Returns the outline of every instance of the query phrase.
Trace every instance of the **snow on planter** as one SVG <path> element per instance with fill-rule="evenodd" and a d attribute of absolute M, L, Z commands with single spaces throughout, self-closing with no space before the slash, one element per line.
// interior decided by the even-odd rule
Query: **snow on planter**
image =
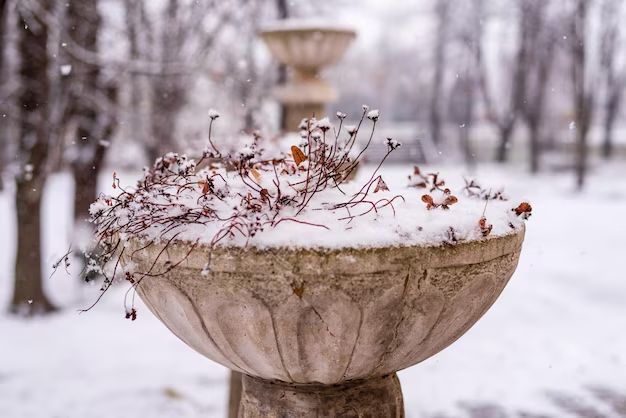
<path fill-rule="evenodd" d="M 102 195 L 91 207 L 92 220 L 96 224 L 98 244 L 101 251 L 93 265 L 112 264 L 102 289 L 106 290 L 121 267 L 119 262 L 130 240 L 140 241 L 147 246 L 157 242 L 188 242 L 192 250 L 196 246 L 235 246 L 309 248 L 349 248 L 428 245 L 452 245 L 458 242 L 512 233 L 519 229 L 532 210 L 528 203 L 511 203 L 501 190 L 484 189 L 474 179 L 450 183 L 437 173 L 423 173 L 416 167 L 403 185 L 387 185 L 383 162 L 402 145 L 391 138 L 386 138 L 387 152 L 379 163 L 352 182 L 348 180 L 375 137 L 375 128 L 381 114 L 364 106 L 357 126 L 342 129 L 346 114 L 338 113 L 336 127 L 326 118 L 319 120 L 313 118 L 302 121 L 299 138 L 288 145 L 281 141 L 282 153 L 268 153 L 259 135 L 255 134 L 248 145 L 227 152 L 217 147 L 209 135 L 209 146 L 197 161 L 176 153 L 169 153 L 158 159 L 134 188 L 122 186 L 114 174 L 113 186 L 121 192 L 116 195 Z M 364 148 L 356 149 L 357 138 L 368 124 Z M 137 278 L 131 268 L 125 267 L 124 276 L 133 284 Z M 212 110 L 209 114 L 211 127 L 219 114 Z"/>

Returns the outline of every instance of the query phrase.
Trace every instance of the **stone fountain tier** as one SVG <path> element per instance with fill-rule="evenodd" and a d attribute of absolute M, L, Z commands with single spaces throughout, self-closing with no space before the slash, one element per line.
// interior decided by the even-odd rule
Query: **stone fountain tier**
<path fill-rule="evenodd" d="M 262 30 L 260 35 L 273 56 L 281 63 L 290 67 L 293 71 L 287 83 L 276 87 L 274 93 L 278 100 L 286 106 L 286 129 L 295 130 L 302 118 L 314 115 L 318 117 L 324 115 L 324 105 L 337 100 L 337 94 L 334 88 L 320 77 L 319 73 L 323 69 L 336 63 L 344 54 L 356 35 L 354 30 L 317 21 L 294 19 L 287 19 L 276 25 Z"/>
<path fill-rule="evenodd" d="M 209 249 L 198 247 L 174 270 L 164 276 L 143 278 L 137 290 L 147 306 L 172 332 L 201 354 L 231 369 L 245 374 L 240 416 L 342 416 L 342 411 L 356 410 L 374 416 L 402 416 L 402 396 L 395 372 L 421 362 L 447 347 L 467 331 L 494 303 L 516 268 L 524 235 L 524 229 L 509 235 L 462 243 L 452 246 L 395 247 L 331 250 L 293 249 L 217 248 L 210 255 L 210 269 L 207 275 L 201 273 L 209 261 Z M 166 262 L 177 263 L 189 252 L 189 245 L 178 243 L 162 254 L 153 271 Z M 142 268 L 148 269 L 163 247 L 155 246 L 136 252 L 132 259 Z"/>

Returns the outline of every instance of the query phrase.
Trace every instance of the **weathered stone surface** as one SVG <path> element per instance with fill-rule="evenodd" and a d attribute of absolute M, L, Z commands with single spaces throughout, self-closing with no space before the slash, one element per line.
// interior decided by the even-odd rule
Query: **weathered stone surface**
<path fill-rule="evenodd" d="M 296 249 L 215 248 L 198 247 L 191 254 L 186 243 L 173 244 L 165 251 L 157 244 L 135 252 L 131 258 L 140 268 L 153 273 L 166 270 L 166 263 L 179 265 L 165 275 L 145 276 L 136 289 L 149 308 L 174 334 L 203 355 L 235 371 L 245 373 L 241 417 L 368 416 L 402 417 L 401 395 L 394 372 L 422 361 L 444 349 L 465 333 L 493 304 L 510 278 L 517 264 L 524 235 L 522 230 L 510 235 L 462 243 L 452 246 L 425 246 L 330 250 Z M 370 400 L 383 396 L 387 403 L 376 403 L 392 412 L 369 413 Z M 209 264 L 209 274 L 200 273 Z"/>
<path fill-rule="evenodd" d="M 226 367 L 257 377 L 295 383 L 337 384 L 345 381 L 387 375 L 420 362 L 447 347 L 471 327 L 495 301 L 516 267 L 524 231 L 511 235 L 458 244 L 454 246 L 327 250 L 291 249 L 217 248 L 210 255 L 206 248 L 198 248 L 173 271 L 163 276 L 143 278 L 137 290 L 152 311 L 180 338 L 197 351 Z M 152 271 L 158 271 L 167 262 L 176 263 L 185 258 L 189 247 L 177 243 L 161 255 Z M 155 245 L 133 255 L 134 261 L 147 269 L 161 249 Z M 202 275 L 201 271 L 208 262 L 210 267 L 209 275 Z"/>
<path fill-rule="evenodd" d="M 323 418 L 369 418 L 404 417 L 402 393 L 398 379 L 395 374 L 366 380 L 353 381 L 339 385 L 296 385 L 279 382 L 272 382 L 247 376 L 243 377 L 243 386 L 244 390 L 239 412 L 239 418 L 308 418 L 312 417 Z"/>

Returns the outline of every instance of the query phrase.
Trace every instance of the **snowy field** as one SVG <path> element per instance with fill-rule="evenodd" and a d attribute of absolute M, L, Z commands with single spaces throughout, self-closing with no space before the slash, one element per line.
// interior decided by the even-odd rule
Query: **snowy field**
<path fill-rule="evenodd" d="M 508 194 L 529 200 L 533 206 L 519 268 L 497 303 L 462 339 L 435 357 L 400 373 L 408 417 L 450 418 L 567 417 L 626 417 L 626 237 L 626 167 L 624 163 L 594 171 L 585 194 L 573 194 L 571 175 L 547 174 L 532 178 L 521 170 L 502 171 L 490 166 L 479 169 L 476 177 L 485 184 L 507 184 Z M 138 321 L 123 320 L 122 297 L 125 288 L 114 289 L 92 312 L 78 315 L 75 309 L 89 305 L 97 293 L 97 288 L 82 286 L 61 271 L 45 283 L 56 304 L 64 308 L 59 314 L 32 320 L 17 319 L 0 313 L 0 418 L 14 418 L 225 417 L 227 371 L 186 347 L 140 305 Z M 45 199 L 45 251 L 46 269 L 69 247 L 71 182 L 67 175 L 51 176 Z M 0 198 L 0 312 L 6 312 L 12 278 L 15 226 L 12 196 L 6 191 Z M 411 167 L 390 167 L 382 172 L 389 186 L 403 182 Z M 463 174 L 458 168 L 439 167 L 444 177 Z M 111 182 L 108 173 L 102 185 Z"/>

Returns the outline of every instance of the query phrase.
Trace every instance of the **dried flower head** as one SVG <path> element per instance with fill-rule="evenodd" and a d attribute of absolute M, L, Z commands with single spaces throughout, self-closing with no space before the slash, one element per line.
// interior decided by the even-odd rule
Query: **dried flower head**
<path fill-rule="evenodd" d="M 219 118 L 220 114 L 214 109 L 210 109 L 208 112 L 208 116 L 211 120 L 215 120 L 215 119 Z"/>

